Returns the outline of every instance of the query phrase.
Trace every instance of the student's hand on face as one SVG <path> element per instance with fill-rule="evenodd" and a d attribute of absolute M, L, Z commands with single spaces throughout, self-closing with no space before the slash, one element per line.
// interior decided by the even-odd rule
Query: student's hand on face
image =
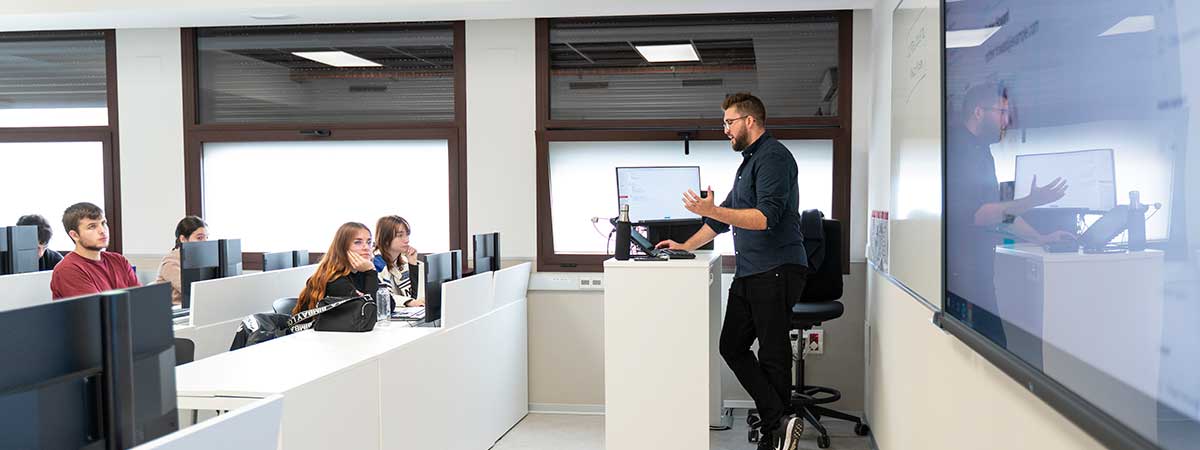
<path fill-rule="evenodd" d="M 1061 178 L 1057 178 L 1047 185 L 1038 187 L 1037 182 L 1036 174 L 1031 183 L 1030 193 L 1026 198 L 1036 206 L 1044 205 L 1055 202 L 1064 196 L 1068 187 L 1066 180 Z"/>
<path fill-rule="evenodd" d="M 374 270 L 374 265 L 372 261 L 363 257 L 352 251 L 348 252 L 349 261 L 353 270 L 356 272 L 365 272 L 369 270 Z"/>
<path fill-rule="evenodd" d="M 417 262 L 418 252 L 413 246 L 409 246 L 405 249 L 404 254 L 406 261 L 410 264 L 416 264 Z"/>

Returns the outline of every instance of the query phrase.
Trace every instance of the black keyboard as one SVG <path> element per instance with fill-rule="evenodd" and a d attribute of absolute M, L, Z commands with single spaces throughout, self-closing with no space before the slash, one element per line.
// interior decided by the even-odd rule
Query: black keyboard
<path fill-rule="evenodd" d="M 664 256 L 670 259 L 693 259 L 696 257 L 694 253 L 685 250 L 673 249 L 658 249 L 652 256 L 662 257 Z"/>

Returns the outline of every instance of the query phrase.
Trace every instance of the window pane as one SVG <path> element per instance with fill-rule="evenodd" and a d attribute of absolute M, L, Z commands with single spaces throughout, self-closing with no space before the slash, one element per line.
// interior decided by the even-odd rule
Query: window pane
<path fill-rule="evenodd" d="M 211 143 L 204 145 L 203 166 L 203 191 L 205 218 L 216 238 L 242 238 L 244 251 L 276 251 L 305 248 L 311 252 L 326 252 L 338 226 L 349 221 L 360 222 L 373 229 L 380 216 L 396 214 L 406 218 L 413 227 L 411 244 L 423 253 L 449 250 L 448 143 L 444 140 L 394 141 L 284 142 Z M 381 172 L 396 175 L 380 177 Z"/>
<path fill-rule="evenodd" d="M 550 24 L 551 118 L 563 120 L 618 119 L 720 119 L 720 103 L 728 93 L 750 91 L 765 102 L 769 117 L 799 117 L 835 115 L 838 54 L 838 21 L 833 14 L 775 14 L 762 15 L 557 19 Z M 662 44 L 679 44 L 692 47 L 699 59 L 692 61 L 652 63 L 636 46 L 647 52 Z"/>
<path fill-rule="evenodd" d="M 67 31 L 62 32 L 0 33 L 0 127 L 83 126 L 103 126 L 108 124 L 107 104 L 106 50 L 103 31 Z"/>
<path fill-rule="evenodd" d="M 87 201 L 108 209 L 104 202 L 103 157 L 103 144 L 99 142 L 51 142 L 47 143 L 0 143 L 0 157 L 6 168 L 26 168 L 22 170 L 6 170 L 0 181 L 0 225 L 14 225 L 19 217 L 29 214 L 39 214 L 46 218 L 54 230 L 48 247 L 57 250 L 71 250 L 75 245 L 62 226 L 62 215 L 66 208 L 72 204 Z"/>
<path fill-rule="evenodd" d="M 701 166 L 701 186 L 713 188 L 718 204 L 728 194 L 742 157 L 740 153 L 731 150 L 727 141 L 691 141 L 690 155 L 683 155 L 681 142 L 551 142 L 549 149 L 552 217 L 555 253 L 560 254 L 605 254 L 611 227 L 606 220 L 617 215 L 616 166 Z M 783 144 L 791 151 L 797 162 L 800 197 L 800 210 L 819 209 L 830 216 L 832 200 L 832 140 L 783 140 Z M 715 241 L 715 250 L 732 255 L 733 245 L 730 233 L 722 233 Z M 600 217 L 602 221 L 593 228 L 591 217 Z"/>
<path fill-rule="evenodd" d="M 415 24 L 350 28 L 330 26 L 205 29 L 198 31 L 197 56 L 199 119 L 201 123 L 326 122 L 352 123 L 408 121 L 454 121 L 454 93 L 453 30 L 449 24 Z M 309 52 L 323 52 L 334 57 L 360 59 L 346 62 L 325 59 Z"/>

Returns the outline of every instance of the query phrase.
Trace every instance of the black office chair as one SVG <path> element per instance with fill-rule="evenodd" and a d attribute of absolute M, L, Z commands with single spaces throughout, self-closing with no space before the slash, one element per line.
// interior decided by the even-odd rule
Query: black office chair
<path fill-rule="evenodd" d="M 822 219 L 818 223 L 814 217 L 806 214 L 802 220 L 802 228 L 807 229 L 805 243 L 809 254 L 810 266 L 818 268 L 809 274 L 805 290 L 801 297 L 801 302 L 792 307 L 791 329 L 800 330 L 800 345 L 804 345 L 803 331 L 844 315 L 844 305 L 838 301 L 842 296 L 842 276 L 841 225 L 839 221 Z M 842 397 L 839 390 L 828 387 L 806 385 L 805 380 L 805 366 L 804 357 L 795 358 L 794 369 L 795 377 L 790 405 L 792 412 L 810 424 L 819 434 L 817 442 L 819 448 L 828 448 L 831 444 L 827 430 L 819 421 L 824 416 L 856 423 L 854 430 L 857 435 L 865 436 L 871 431 L 861 418 L 820 406 L 837 401 Z M 812 227 L 820 223 L 823 239 L 809 235 L 818 234 Z"/>
<path fill-rule="evenodd" d="M 287 297 L 275 300 L 272 305 L 273 311 L 278 314 L 284 314 L 291 315 L 294 308 L 298 301 L 298 297 Z"/>
<path fill-rule="evenodd" d="M 177 366 L 194 361 L 195 349 L 195 345 L 193 341 L 185 338 L 174 338 L 174 345 L 176 365 Z"/>

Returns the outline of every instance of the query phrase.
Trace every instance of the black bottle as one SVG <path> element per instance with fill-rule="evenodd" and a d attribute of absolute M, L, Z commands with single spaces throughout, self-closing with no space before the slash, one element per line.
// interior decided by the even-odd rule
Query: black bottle
<path fill-rule="evenodd" d="M 620 206 L 620 213 L 617 221 L 616 228 L 615 255 L 615 259 L 623 261 L 630 259 L 631 233 L 631 227 L 629 211 L 629 204 L 624 204 Z"/>

